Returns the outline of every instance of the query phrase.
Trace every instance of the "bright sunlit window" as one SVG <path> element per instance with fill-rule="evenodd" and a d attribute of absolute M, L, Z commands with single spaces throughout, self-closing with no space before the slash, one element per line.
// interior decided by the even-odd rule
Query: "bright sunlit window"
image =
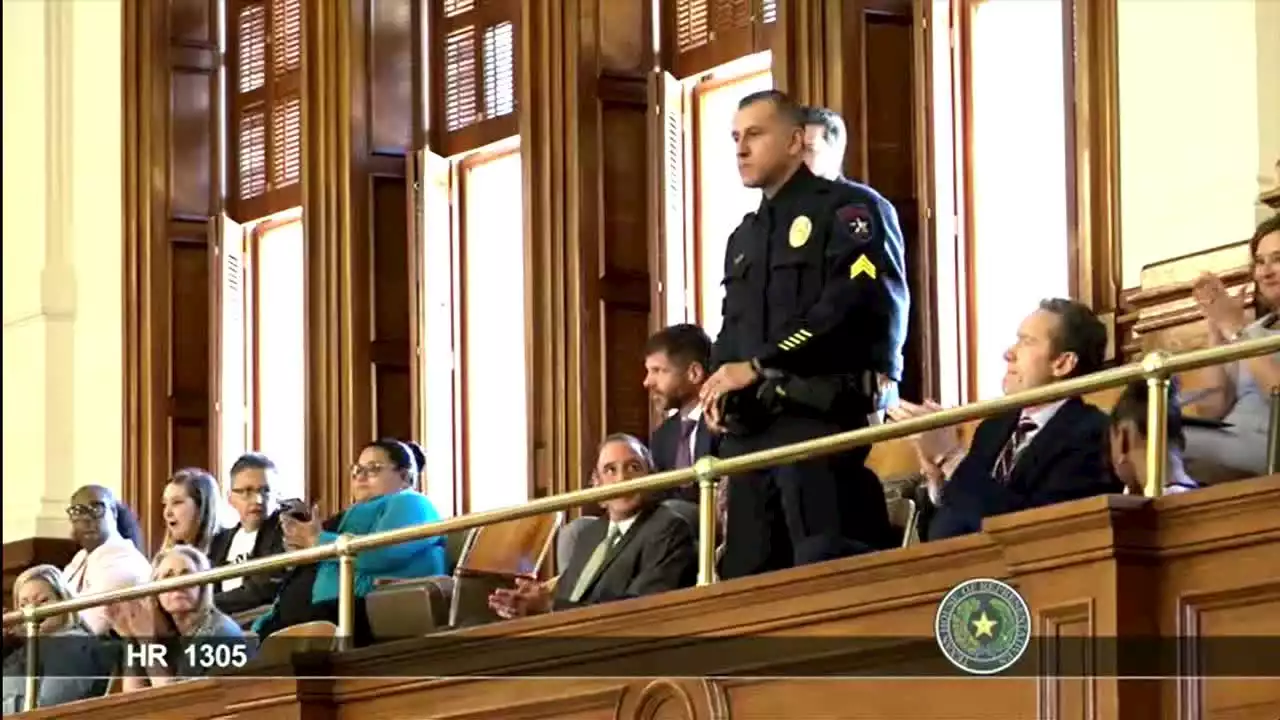
<path fill-rule="evenodd" d="M 302 220 L 298 218 L 264 223 L 255 233 L 254 306 L 256 321 L 255 344 L 257 373 L 256 420 L 257 450 L 272 458 L 279 470 L 280 492 L 292 497 L 304 497 L 306 419 L 305 414 L 305 264 Z"/>
<path fill-rule="evenodd" d="M 524 503 L 529 499 L 530 452 L 526 364 L 525 260 L 522 203 L 522 164 L 518 149 L 506 144 L 450 160 L 425 153 L 422 256 L 424 339 L 423 423 L 428 463 L 427 491 L 444 514 L 475 512 Z"/>
<path fill-rule="evenodd" d="M 492 156 L 479 156 L 462 164 L 461 179 L 464 202 L 462 267 L 463 335 L 466 457 L 470 512 L 477 512 L 529 501 L 529 460 L 527 387 L 525 369 L 525 262 L 522 205 L 522 172 L 519 152 L 512 151 Z M 499 198 L 504 207 L 494 208 Z"/>
<path fill-rule="evenodd" d="M 976 358 L 978 400 L 999 396 L 1006 365 L 1001 355 L 1012 343 L 1018 323 L 1045 297 L 1069 295 L 1066 140 L 1065 129 L 1063 12 L 1061 2 L 1029 2 L 1025 0 L 985 0 L 975 5 L 972 21 L 972 139 L 974 236 L 972 240 L 977 327 Z"/>
<path fill-rule="evenodd" d="M 301 211 L 295 209 L 243 227 L 224 217 L 221 290 L 221 328 L 219 410 L 220 445 L 218 478 L 225 490 L 231 465 L 245 451 L 266 453 L 279 467 L 277 497 L 306 497 L 305 336 L 305 259 Z M 228 507 L 220 509 L 223 525 L 233 525 L 239 520 Z"/>
<path fill-rule="evenodd" d="M 736 148 L 732 138 L 733 118 L 740 100 L 751 93 L 772 88 L 773 80 L 770 70 L 771 55 L 767 52 L 747 57 L 718 69 L 693 87 L 693 109 L 696 132 L 694 153 L 696 218 L 695 242 L 697 265 L 695 278 L 697 317 L 708 334 L 715 339 L 721 325 L 725 252 L 729 236 L 746 214 L 758 208 L 761 198 L 760 190 L 743 187 L 737 168 Z"/>

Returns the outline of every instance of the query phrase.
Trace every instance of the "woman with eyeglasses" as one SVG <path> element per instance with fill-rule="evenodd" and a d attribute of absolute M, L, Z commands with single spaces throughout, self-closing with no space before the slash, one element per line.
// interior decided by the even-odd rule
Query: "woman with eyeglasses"
<path fill-rule="evenodd" d="M 420 465 L 413 451 L 404 443 L 390 438 L 366 444 L 351 472 L 352 505 L 322 524 L 314 509 L 286 508 L 281 521 L 287 549 L 294 550 L 334 542 L 340 534 L 365 535 L 433 522 L 441 518 L 428 498 L 416 490 Z M 359 553 L 355 559 L 355 643 L 366 644 L 372 639 L 362 597 L 372 590 L 377 579 L 426 577 L 445 574 L 445 550 L 443 537 L 432 537 Z M 334 559 L 292 570 L 284 584 L 271 611 L 254 623 L 253 629 L 261 638 L 289 626 L 316 620 L 338 621 L 338 561 Z"/>
<path fill-rule="evenodd" d="M 80 549 L 63 571 L 69 591 L 76 596 L 91 595 L 141 584 L 150 580 L 151 564 L 141 550 L 141 532 L 136 519 L 129 508 L 115 499 L 113 493 L 105 487 L 89 485 L 76 490 L 66 510 L 71 526 L 71 534 Z M 94 634 L 102 635 L 110 631 L 110 624 L 103 606 L 82 610 L 81 619 Z"/>
<path fill-rule="evenodd" d="M 113 669 L 113 656 L 106 645 L 94 637 L 77 612 L 49 617 L 40 622 L 39 638 L 36 642 L 38 675 L 37 682 L 37 707 L 45 707 L 104 695 L 107 689 L 107 680 Z M 16 578 L 13 588 L 13 603 L 15 608 L 31 605 L 42 605 L 71 599 L 73 594 L 59 569 L 51 565 L 37 565 L 23 572 Z M 3 711 L 5 715 L 24 711 L 27 647 L 25 638 L 17 637 L 23 644 L 5 657 L 3 672 Z M 18 633 L 25 632 L 25 626 L 19 626 Z"/>

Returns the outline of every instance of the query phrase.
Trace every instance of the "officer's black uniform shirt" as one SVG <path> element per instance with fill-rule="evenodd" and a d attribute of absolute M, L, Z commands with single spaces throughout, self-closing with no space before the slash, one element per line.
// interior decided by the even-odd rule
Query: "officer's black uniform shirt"
<path fill-rule="evenodd" d="M 879 232 L 878 242 L 882 246 L 885 264 L 878 274 L 883 277 L 892 305 L 889 316 L 888 335 L 882 339 L 883 345 L 873 349 L 873 356 L 879 364 L 872 368 L 898 381 L 902 380 L 905 347 L 908 331 L 910 307 L 910 298 L 906 275 L 905 242 L 896 209 L 885 197 L 869 186 L 841 176 L 834 181 L 851 189 L 855 195 L 863 197 L 880 222 L 874 226 Z"/>
<path fill-rule="evenodd" d="M 727 362 L 757 360 L 761 366 L 805 377 L 878 371 L 898 378 L 901 364 L 892 340 L 896 326 L 905 324 L 906 288 L 900 263 L 890 262 L 885 239 L 890 219 L 896 232 L 896 217 L 886 219 L 882 198 L 864 187 L 818 179 L 802 164 L 772 198 L 764 198 L 757 212 L 747 215 L 731 236 L 726 250 L 723 325 L 713 348 L 713 367 Z"/>

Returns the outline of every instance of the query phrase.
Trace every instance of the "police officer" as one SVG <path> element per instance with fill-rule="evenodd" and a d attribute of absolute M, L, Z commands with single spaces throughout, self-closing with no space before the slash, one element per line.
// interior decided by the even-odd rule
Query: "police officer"
<path fill-rule="evenodd" d="M 773 397 L 775 412 L 728 430 L 721 442 L 721 456 L 731 457 L 865 426 L 874 401 L 875 349 L 890 331 L 896 307 L 894 281 L 886 279 L 885 218 L 874 198 L 861 190 L 817 177 L 804 165 L 804 110 L 779 91 L 762 91 L 741 100 L 733 128 L 740 174 L 745 185 L 762 189 L 764 197 L 757 212 L 747 215 L 728 241 L 725 263 L 724 323 L 713 347 L 712 366 L 716 369 L 699 392 L 709 427 L 724 432 L 731 407 L 749 407 L 777 377 L 799 379 L 798 387 L 839 387 L 820 411 Z M 865 467 L 866 447 L 734 477 L 729 489 L 725 552 L 719 569 L 721 578 L 739 577 L 889 546 L 892 542 L 883 491 L 875 474 Z"/>
<path fill-rule="evenodd" d="M 874 356 L 878 390 L 877 420 L 883 419 L 883 411 L 898 404 L 898 384 L 902 379 L 905 343 L 907 338 L 909 317 L 909 293 L 905 278 L 905 246 L 896 211 L 890 202 L 870 187 L 846 178 L 842 173 L 847 143 L 847 132 L 845 123 L 839 114 L 827 108 L 810 107 L 805 109 L 805 136 L 804 159 L 807 166 L 815 175 L 849 186 L 864 196 L 875 209 L 882 220 L 882 244 L 885 255 L 885 266 L 879 270 L 884 277 L 894 305 L 887 334 L 882 339 L 883 345 L 875 349 Z"/>

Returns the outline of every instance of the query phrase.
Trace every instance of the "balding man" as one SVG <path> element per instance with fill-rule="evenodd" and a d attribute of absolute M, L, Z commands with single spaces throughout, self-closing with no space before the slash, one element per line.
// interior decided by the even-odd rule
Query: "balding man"
<path fill-rule="evenodd" d="M 495 590 L 489 600 L 490 607 L 502 618 L 512 618 L 621 599 L 643 596 L 693 585 L 696 579 L 697 564 L 692 526 L 687 519 L 652 497 L 637 494 L 612 499 L 601 503 L 607 513 L 585 527 L 576 538 L 569 565 L 552 588 L 532 580 L 518 579 L 516 588 Z M 652 456 L 640 440 L 627 434 L 612 434 L 601 443 L 593 475 L 593 484 L 604 485 L 631 480 L 651 473 L 654 466 Z"/>

